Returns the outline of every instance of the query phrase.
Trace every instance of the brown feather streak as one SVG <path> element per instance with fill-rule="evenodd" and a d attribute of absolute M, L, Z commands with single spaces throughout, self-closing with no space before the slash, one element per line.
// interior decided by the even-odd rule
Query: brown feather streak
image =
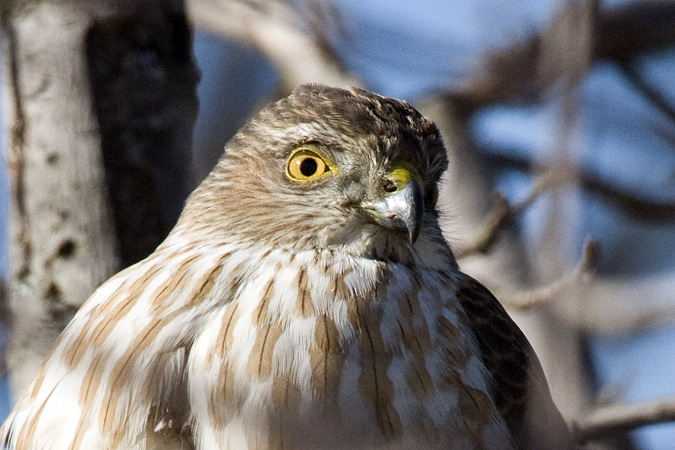
<path fill-rule="evenodd" d="M 125 353 L 118 361 L 113 368 L 110 376 L 111 382 L 104 401 L 101 413 L 102 429 L 105 432 L 110 432 L 114 420 L 107 418 L 111 412 L 114 414 L 119 396 L 119 392 L 126 383 L 131 374 L 133 367 L 129 365 L 133 361 L 138 360 L 139 356 L 163 328 L 159 326 L 171 322 L 184 311 L 181 309 L 170 314 L 163 318 L 156 318 L 137 335 Z"/>
<path fill-rule="evenodd" d="M 153 311 L 157 310 L 165 302 L 166 298 L 177 291 L 179 286 L 182 288 L 186 282 L 190 281 L 191 277 L 188 277 L 189 269 L 192 262 L 200 256 L 196 254 L 182 262 L 176 270 L 177 274 L 171 277 L 168 282 L 165 283 L 158 292 L 153 293 L 152 298 L 152 303 Z"/>

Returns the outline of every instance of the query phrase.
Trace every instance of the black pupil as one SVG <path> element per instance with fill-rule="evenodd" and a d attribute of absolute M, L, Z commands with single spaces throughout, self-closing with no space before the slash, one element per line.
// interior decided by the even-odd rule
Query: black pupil
<path fill-rule="evenodd" d="M 304 176 L 309 177 L 315 175 L 318 169 L 318 165 L 314 158 L 307 157 L 302 160 L 300 164 L 300 171 Z"/>

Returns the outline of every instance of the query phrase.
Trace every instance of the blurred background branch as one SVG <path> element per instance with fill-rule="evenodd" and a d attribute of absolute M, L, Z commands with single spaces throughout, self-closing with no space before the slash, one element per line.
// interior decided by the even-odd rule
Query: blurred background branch
<path fill-rule="evenodd" d="M 576 440 L 581 444 L 591 441 L 609 437 L 619 434 L 628 432 L 643 426 L 675 421 L 675 397 L 629 405 L 625 404 L 618 404 L 598 408 L 586 417 L 572 424 L 572 430 Z"/>
<path fill-rule="evenodd" d="M 327 25 L 319 20 L 326 20 L 327 13 L 320 2 L 313 2 L 306 12 L 312 13 L 308 20 L 289 5 L 279 1 L 242 1 L 191 0 L 187 2 L 189 16 L 195 25 L 247 46 L 253 47 L 267 57 L 279 72 L 280 76 L 279 96 L 286 96 L 298 85 L 310 82 L 315 82 L 338 86 L 358 86 L 359 83 L 354 76 L 346 72 L 329 44 L 329 38 L 324 32 L 334 20 L 330 20 Z M 331 15 L 331 19 L 337 19 Z"/>
<path fill-rule="evenodd" d="M 570 177 L 569 172 L 554 166 L 548 168 L 542 167 L 542 163 L 533 163 L 529 158 L 521 156 L 522 152 L 501 150 L 497 151 L 482 149 L 483 157 L 492 164 L 497 166 L 515 170 L 525 173 L 530 173 L 542 171 L 549 174 L 555 173 L 557 184 L 548 186 L 549 189 L 560 188 L 571 183 L 578 182 L 580 188 L 591 194 L 599 196 L 605 201 L 613 205 L 627 215 L 637 220 L 657 223 L 662 222 L 672 222 L 675 218 L 675 201 L 665 200 L 660 201 L 644 197 L 633 190 L 625 189 L 611 181 L 603 180 L 601 175 L 582 168 L 578 174 L 578 179 Z M 538 196 L 545 192 L 540 188 L 533 191 L 533 195 Z M 529 198 L 523 202 L 531 203 L 536 198 Z"/>
<path fill-rule="evenodd" d="M 476 70 L 460 86 L 447 94 L 451 100 L 460 104 L 468 112 L 496 103 L 531 102 L 542 101 L 541 97 L 556 80 L 563 76 L 572 76 L 577 62 L 558 56 L 570 54 L 570 40 L 577 42 L 579 37 L 577 25 L 584 22 L 583 15 L 589 16 L 592 27 L 590 38 L 592 61 L 606 59 L 622 64 L 646 53 L 657 51 L 675 44 L 675 14 L 672 2 L 664 1 L 643 1 L 607 8 L 599 8 L 598 1 L 566 1 L 544 30 L 527 38 L 486 54 Z M 584 71 L 573 75 L 577 77 L 584 75 Z M 571 30 L 574 34 L 572 40 L 568 34 Z"/>

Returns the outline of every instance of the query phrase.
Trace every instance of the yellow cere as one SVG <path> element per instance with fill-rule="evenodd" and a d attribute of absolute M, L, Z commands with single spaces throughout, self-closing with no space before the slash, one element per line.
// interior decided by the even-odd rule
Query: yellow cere
<path fill-rule="evenodd" d="M 387 174 L 387 178 L 393 182 L 398 190 L 402 189 L 409 181 L 413 179 L 422 185 L 422 179 L 417 170 L 411 165 L 402 161 L 396 161 L 392 166 L 390 170 Z"/>

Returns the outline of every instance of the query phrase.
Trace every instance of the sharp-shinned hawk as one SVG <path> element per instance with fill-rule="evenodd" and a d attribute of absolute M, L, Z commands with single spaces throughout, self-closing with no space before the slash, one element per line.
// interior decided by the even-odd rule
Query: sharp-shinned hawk
<path fill-rule="evenodd" d="M 232 449 L 237 450 L 386 448 L 391 449 L 571 449 L 568 431 L 550 396 L 540 365 L 525 337 L 489 291 L 459 270 L 452 252 L 441 233 L 436 205 L 437 184 L 448 163 L 439 130 L 407 103 L 360 90 L 308 85 L 262 110 L 236 134 L 212 173 L 190 196 L 178 224 L 152 255 L 108 280 L 88 300 L 63 333 L 33 381 L 0 430 L 0 441 L 9 449 Z"/>

